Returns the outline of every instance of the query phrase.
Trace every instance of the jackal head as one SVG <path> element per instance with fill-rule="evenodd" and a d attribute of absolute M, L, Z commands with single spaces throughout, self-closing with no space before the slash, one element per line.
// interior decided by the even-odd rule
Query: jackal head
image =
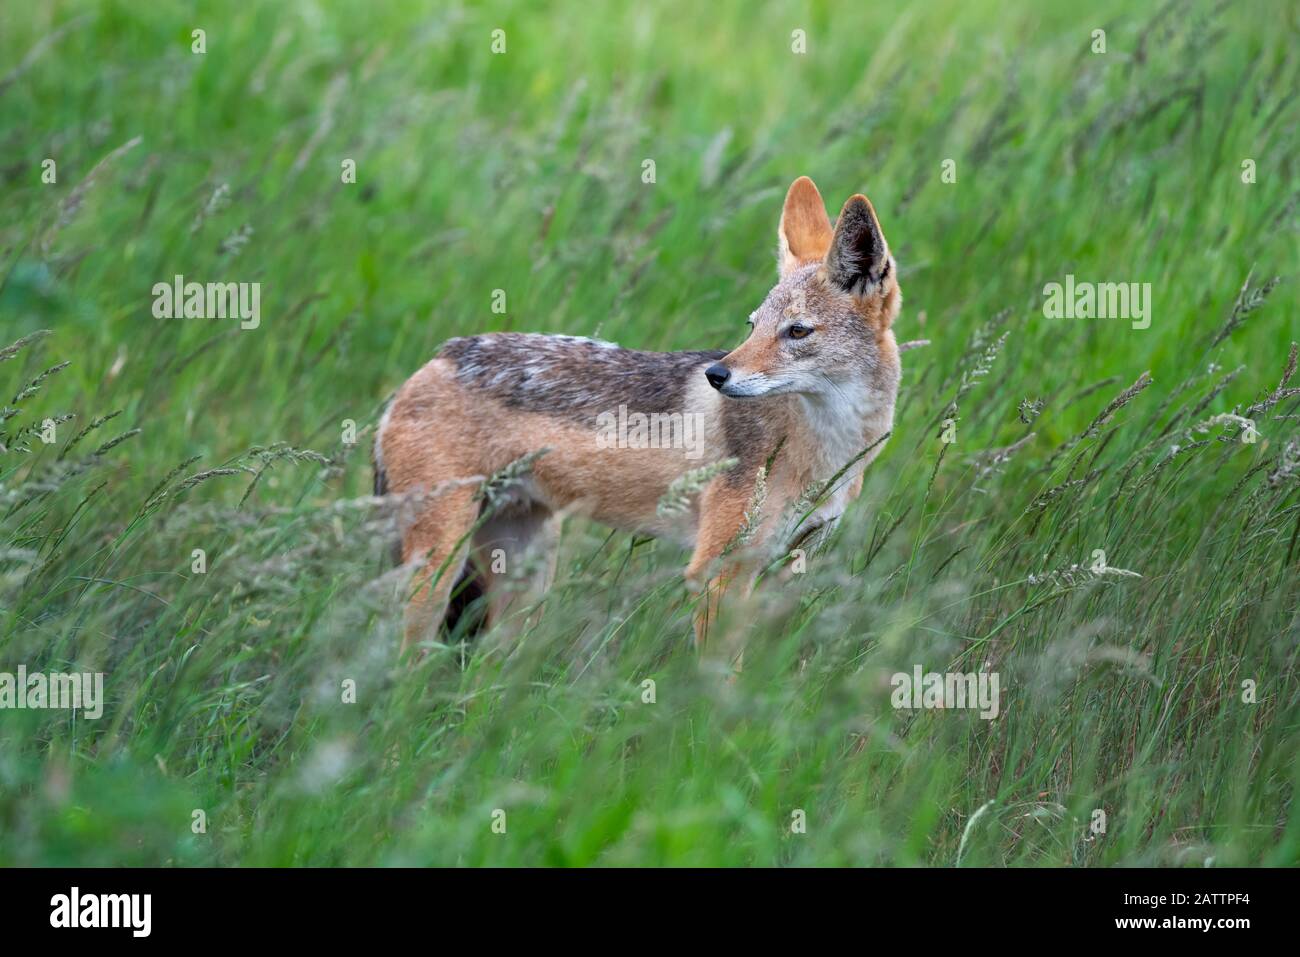
<path fill-rule="evenodd" d="M 749 318 L 751 328 L 746 341 L 705 371 L 708 381 L 725 396 L 741 399 L 789 393 L 832 399 L 853 395 L 856 400 L 886 400 L 891 409 L 899 380 L 899 359 L 891 327 L 902 303 L 896 267 L 871 203 L 861 194 L 848 198 L 832 230 L 821 195 L 810 178 L 800 177 L 789 188 L 778 228 L 779 281 Z"/>

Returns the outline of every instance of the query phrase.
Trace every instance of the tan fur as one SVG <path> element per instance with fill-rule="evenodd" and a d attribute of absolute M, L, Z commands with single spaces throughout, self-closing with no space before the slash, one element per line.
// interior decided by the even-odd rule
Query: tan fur
<path fill-rule="evenodd" d="M 778 230 L 779 254 L 779 273 L 784 276 L 800 266 L 823 259 L 830 245 L 833 234 L 822 197 L 810 178 L 803 176 L 794 181 L 787 193 Z"/>

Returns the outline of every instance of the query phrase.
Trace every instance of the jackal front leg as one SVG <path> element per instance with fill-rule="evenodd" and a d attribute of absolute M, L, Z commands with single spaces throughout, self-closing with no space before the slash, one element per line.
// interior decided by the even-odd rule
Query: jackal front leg
<path fill-rule="evenodd" d="M 753 570 L 739 546 L 738 537 L 744 527 L 747 507 L 753 494 L 753 482 L 737 482 L 730 474 L 717 477 L 700 496 L 698 529 L 694 551 L 686 572 L 688 585 L 701 593 L 694 617 L 696 648 L 703 653 L 707 645 L 711 630 L 715 631 L 722 596 L 733 583 L 739 581 L 744 589 L 749 587 Z M 720 650 L 731 663 L 738 663 L 742 643 L 736 639 Z"/>

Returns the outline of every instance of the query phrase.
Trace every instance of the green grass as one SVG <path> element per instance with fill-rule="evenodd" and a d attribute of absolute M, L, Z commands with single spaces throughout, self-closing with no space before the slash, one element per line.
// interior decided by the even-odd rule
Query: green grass
<path fill-rule="evenodd" d="M 0 711 L 0 864 L 1111 865 L 1298 862 L 1300 399 L 1247 411 L 1278 387 L 1297 337 L 1297 10 L 1265 3 L 781 4 L 474 4 L 177 4 L 107 1 L 4 5 L 0 28 L 0 345 L 49 329 L 0 363 L 0 669 L 104 671 L 108 704 L 99 722 L 59 711 Z M 369 501 L 368 449 L 382 401 L 449 336 L 499 329 L 595 334 L 643 349 L 729 348 L 774 279 L 775 224 L 786 185 L 808 173 L 834 208 L 856 190 L 872 197 L 902 270 L 901 338 L 933 341 L 907 354 L 895 432 L 834 539 L 801 576 L 729 602 L 722 626 L 749 629 L 746 670 L 730 685 L 693 656 L 682 551 L 569 520 L 557 584 L 539 624 L 514 645 L 451 642 L 412 671 L 396 667 L 401 573 L 387 563 L 394 516 Z M 891 709 L 889 675 L 919 665 L 938 671 L 991 667 L 1001 675 L 1002 716 Z M 232 320 L 154 319 L 151 288 L 175 276 L 262 283 L 261 328 L 242 332 Z M 1065 278 L 1152 283 L 1153 323 L 1044 318 L 1042 287 Z M 1257 419 L 1257 443 L 1229 420 L 1194 427 L 1229 411 Z M 1136 577 L 1089 573 L 1095 550 Z M 65 414 L 50 445 L 32 431 Z M 791 53 L 791 30 L 807 31 L 808 54 Z M 206 29 L 207 54 L 190 52 L 192 29 Z M 941 419 L 956 418 L 956 443 L 940 442 Z M 342 160 L 356 160 L 357 183 L 340 183 Z M 57 183 L 41 183 L 43 159 L 57 161 Z M 506 30 L 507 53 L 490 53 L 495 28 Z M 1111 407 L 1149 369 L 1151 384 Z"/>

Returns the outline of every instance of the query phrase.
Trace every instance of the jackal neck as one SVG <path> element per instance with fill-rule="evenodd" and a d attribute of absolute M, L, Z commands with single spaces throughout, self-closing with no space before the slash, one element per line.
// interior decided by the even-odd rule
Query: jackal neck
<path fill-rule="evenodd" d="M 828 473 L 817 477 L 824 478 L 846 465 L 888 430 L 892 419 L 892 401 L 886 403 L 863 382 L 850 382 L 837 385 L 831 392 L 814 395 L 799 395 L 795 404 L 796 414 L 802 418 L 801 428 L 795 430 L 808 454 L 814 471 Z"/>

